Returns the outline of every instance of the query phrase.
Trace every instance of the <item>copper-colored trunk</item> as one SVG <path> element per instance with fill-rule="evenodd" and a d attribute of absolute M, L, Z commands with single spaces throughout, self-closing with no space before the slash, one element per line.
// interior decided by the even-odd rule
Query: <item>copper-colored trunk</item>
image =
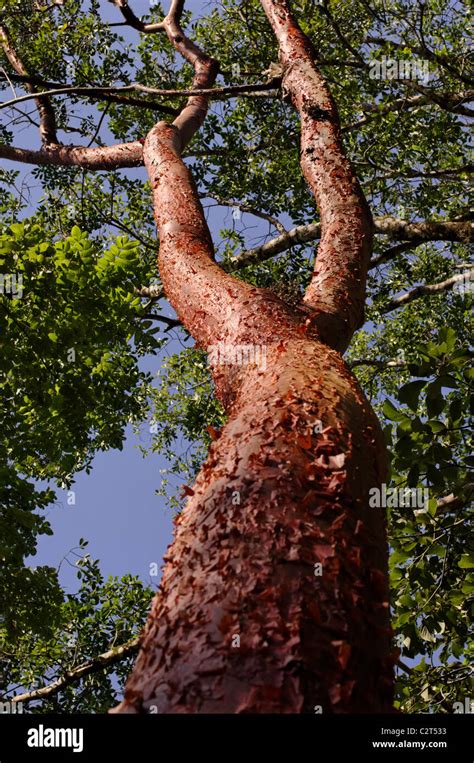
<path fill-rule="evenodd" d="M 391 662 L 386 579 L 387 551 L 382 510 L 368 507 L 368 490 L 385 479 L 384 447 L 379 425 L 361 390 L 338 354 L 315 341 L 297 336 L 284 344 L 267 347 L 266 368 L 249 367 L 230 410 L 230 419 L 212 448 L 194 486 L 194 493 L 177 523 L 176 538 L 167 556 L 163 579 L 149 618 L 140 655 L 128 683 L 122 711 L 170 713 L 311 712 L 379 712 L 391 709 Z"/>

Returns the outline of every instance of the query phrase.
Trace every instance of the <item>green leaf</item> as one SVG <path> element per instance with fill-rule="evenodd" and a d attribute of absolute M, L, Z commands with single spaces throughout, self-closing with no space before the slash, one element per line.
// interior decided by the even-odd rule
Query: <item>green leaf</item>
<path fill-rule="evenodd" d="M 386 417 L 390 420 L 399 422 L 404 420 L 407 418 L 405 414 L 396 409 L 394 405 L 387 399 L 384 403 L 383 408 L 383 412 Z"/>
<path fill-rule="evenodd" d="M 399 389 L 398 394 L 398 399 L 403 403 L 408 405 L 412 410 L 416 412 L 418 405 L 419 396 L 423 387 L 428 383 L 424 380 L 416 380 L 406 384 Z"/>
<path fill-rule="evenodd" d="M 437 383 L 440 388 L 449 388 L 454 389 L 458 387 L 458 382 L 453 376 L 448 374 L 444 374 L 437 379 Z"/>
<path fill-rule="evenodd" d="M 450 403 L 449 410 L 449 414 L 454 423 L 461 419 L 463 412 L 463 403 L 461 398 L 456 398 Z"/>
<path fill-rule="evenodd" d="M 446 430 L 446 425 L 441 421 L 436 419 L 432 419 L 427 422 L 432 432 L 436 434 L 445 430 Z"/>
<path fill-rule="evenodd" d="M 426 395 L 426 402 L 428 414 L 430 418 L 436 418 L 444 409 L 446 401 L 441 392 L 438 380 L 428 385 Z"/>
<path fill-rule="evenodd" d="M 447 352 L 452 352 L 455 346 L 456 340 L 456 332 L 452 328 L 448 327 L 443 327 L 439 332 L 438 337 L 438 341 L 445 344 Z"/>

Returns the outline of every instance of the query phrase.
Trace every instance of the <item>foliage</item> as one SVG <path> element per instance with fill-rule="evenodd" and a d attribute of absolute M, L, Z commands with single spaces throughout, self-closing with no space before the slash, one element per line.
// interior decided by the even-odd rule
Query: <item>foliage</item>
<path fill-rule="evenodd" d="M 137 576 L 127 575 L 120 578 L 111 576 L 104 581 L 98 562 L 91 559 L 89 555 L 70 552 L 76 556 L 77 576 L 81 580 L 77 593 L 67 595 L 58 612 L 58 620 L 46 640 L 31 630 L 25 630 L 16 641 L 13 654 L 7 653 L 0 662 L 0 672 L 2 685 L 15 685 L 19 694 L 22 687 L 33 687 L 42 682 L 49 684 L 80 665 L 137 636 L 145 620 L 153 593 Z M 56 694 L 28 706 L 28 712 L 49 712 L 72 713 L 81 712 L 98 713 L 105 712 L 119 700 L 118 692 L 130 669 L 135 655 L 130 652 L 122 660 L 104 668 L 100 666 L 73 684 L 67 684 Z M 81 539 L 80 549 L 84 549 L 87 544 Z"/>
<path fill-rule="evenodd" d="M 435 339 L 419 347 L 419 362 L 409 365 L 410 372 L 415 378 L 398 389 L 396 405 L 387 398 L 383 406 L 384 417 L 393 423 L 387 424 L 386 432 L 392 443 L 392 486 L 410 491 L 427 489 L 429 499 L 414 509 L 402 505 L 389 509 L 390 537 L 392 552 L 390 559 L 394 627 L 403 657 L 413 658 L 423 654 L 423 659 L 408 676 L 402 672 L 399 676 L 399 702 L 406 711 L 421 712 L 428 707 L 452 712 L 453 703 L 470 695 L 469 667 L 472 663 L 472 643 L 468 640 L 474 601 L 474 551 L 469 522 L 469 502 L 474 494 L 472 433 L 469 423 L 474 409 L 472 353 L 457 343 L 454 329 L 443 329 Z"/>
<path fill-rule="evenodd" d="M 79 470 L 89 469 L 96 451 L 122 447 L 125 426 L 140 417 L 148 385 L 148 376 L 139 370 L 139 358 L 161 346 L 150 331 L 151 322 L 140 320 L 143 312 L 140 298 L 134 294 L 135 278 L 148 275 L 147 263 L 141 263 L 137 243 L 121 237 L 105 251 L 75 225 L 68 236 L 52 241 L 41 226 L 32 221 L 3 226 L 0 235 L 0 264 L 3 273 L 15 275 L 16 290 L 6 286 L 0 297 L 0 392 L 3 400 L 0 439 L 1 619 L 2 639 L 15 637 L 26 626 L 39 633 L 50 633 L 62 595 L 54 568 L 24 566 L 24 559 L 36 553 L 37 536 L 53 532 L 43 512 L 56 498 L 52 488 L 38 490 L 31 480 L 55 481 L 68 488 Z"/>

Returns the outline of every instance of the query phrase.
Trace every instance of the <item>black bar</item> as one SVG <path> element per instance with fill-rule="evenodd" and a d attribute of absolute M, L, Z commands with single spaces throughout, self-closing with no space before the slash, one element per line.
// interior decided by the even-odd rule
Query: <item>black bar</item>
<path fill-rule="evenodd" d="M 191 763 L 199 759 L 214 760 L 224 763 L 229 755 L 233 758 L 240 753 L 245 763 L 258 752 L 266 763 L 270 754 L 276 753 L 279 759 L 284 752 L 290 754 L 289 763 L 321 763 L 344 760 L 341 756 L 361 756 L 361 759 L 388 760 L 447 761 L 454 763 L 474 763 L 472 735 L 474 725 L 472 715 L 336 715 L 152 715 L 144 716 L 122 715 L 78 715 L 2 714 L 0 718 L 0 763 L 22 763 L 26 761 L 129 761 L 169 759 L 191 755 Z M 50 747 L 50 742 L 72 746 Z M 32 744 L 43 743 L 43 747 L 28 746 L 28 739 Z"/>

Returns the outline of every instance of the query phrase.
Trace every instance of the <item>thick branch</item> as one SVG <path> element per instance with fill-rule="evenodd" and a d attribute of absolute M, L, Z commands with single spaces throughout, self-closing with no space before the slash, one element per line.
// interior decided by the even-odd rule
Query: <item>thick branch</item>
<path fill-rule="evenodd" d="M 413 250 L 423 242 L 419 239 L 415 239 L 410 241 L 406 241 L 395 245 L 387 249 L 380 254 L 372 258 L 369 267 L 371 269 L 394 259 L 399 255 L 407 251 Z"/>
<path fill-rule="evenodd" d="M 464 495 L 458 495 L 451 493 L 437 500 L 437 513 L 446 513 L 451 512 L 470 504 L 474 490 L 474 483 L 469 483 L 464 486 L 463 491 Z"/>
<path fill-rule="evenodd" d="M 192 175 L 182 160 L 180 152 L 181 142 L 178 127 L 161 122 L 148 134 L 144 148 L 144 157 L 153 192 L 155 218 L 160 238 L 158 262 L 165 293 L 185 327 L 190 331 L 200 346 L 207 347 L 214 342 L 220 341 L 229 318 L 233 313 L 236 302 L 245 290 L 251 292 L 251 287 L 224 273 L 215 261 L 212 241 Z"/>
<path fill-rule="evenodd" d="M 94 148 L 70 145 L 48 145 L 39 150 L 27 149 L 3 145 L 0 144 L 0 158 L 37 165 L 76 166 L 92 170 L 109 170 L 139 166 L 143 164 L 143 144 L 139 141 L 105 147 Z"/>
<path fill-rule="evenodd" d="M 457 93 L 438 92 L 432 88 L 428 88 L 415 81 L 409 80 L 405 80 L 405 84 L 409 89 L 414 90 L 444 110 L 470 117 L 474 116 L 474 111 L 471 109 L 462 105 L 463 103 L 472 102 L 474 95 L 474 91 L 470 89 Z"/>
<path fill-rule="evenodd" d="M 366 277 L 371 251 L 372 235 L 372 222 L 369 208 L 352 167 L 343 150 L 338 113 L 326 83 L 315 63 L 317 55 L 310 41 L 299 28 L 290 11 L 287 0 L 260 0 L 278 41 L 280 60 L 284 70 L 283 88 L 289 95 L 301 119 L 301 164 L 303 173 L 317 201 L 321 219 L 321 239 L 312 279 L 303 301 L 315 311 L 315 322 L 323 340 L 338 350 L 345 350 L 354 332 L 363 323 Z"/>
<path fill-rule="evenodd" d="M 164 291 L 185 328 L 192 334 L 199 346 L 207 348 L 219 341 L 238 341 L 239 332 L 245 332 L 245 341 L 251 341 L 251 330 L 260 336 L 261 328 L 255 320 L 255 314 L 265 314 L 277 328 L 273 330 L 273 338 L 300 324 L 301 316 L 297 316 L 272 294 L 228 275 L 215 261 L 213 244 L 196 187 L 190 171 L 183 162 L 182 151 L 203 122 L 207 111 L 209 95 L 193 94 L 171 126 L 162 121 L 149 132 L 144 145 L 144 159 L 152 187 L 154 212 L 160 239 L 158 262 Z M 177 21 L 182 4 L 173 2 L 170 12 L 163 22 L 163 27 L 171 42 L 184 58 L 194 66 L 193 90 L 208 90 L 212 88 L 218 69 L 218 63 L 202 51 L 185 36 Z M 224 372 L 221 367 L 214 378 L 220 399 L 227 405 L 235 391 L 228 369 Z M 239 316 L 236 320 L 236 305 L 239 305 Z"/>
<path fill-rule="evenodd" d="M 143 23 L 135 14 L 128 4 L 127 0 L 108 0 L 120 10 L 127 24 L 141 33 L 152 33 L 163 30 L 164 26 L 164 22 L 148 24 Z"/>
<path fill-rule="evenodd" d="M 208 56 L 194 43 L 186 36 L 180 25 L 180 21 L 184 7 L 184 0 L 172 0 L 169 11 L 164 20 L 156 24 L 144 24 L 135 14 L 126 0 L 110 0 L 120 11 L 128 24 L 139 31 L 149 33 L 164 31 L 173 47 L 182 55 L 184 59 L 194 67 L 193 90 L 209 89 L 213 86 L 219 67 L 217 61 Z M 187 103 L 173 123 L 178 129 L 181 141 L 181 152 L 191 139 L 204 120 L 208 106 L 208 94 L 198 95 L 192 94 L 189 98 Z"/>
<path fill-rule="evenodd" d="M 150 299 L 154 301 L 159 299 L 164 296 L 164 292 L 162 286 L 158 284 L 153 284 L 149 286 L 141 286 L 136 289 L 135 293 L 141 297 Z"/>
<path fill-rule="evenodd" d="M 28 703 L 35 700 L 47 699 L 61 691 L 65 687 L 78 681 L 85 676 L 97 672 L 106 668 L 137 652 L 139 647 L 139 638 L 137 637 L 120 646 L 111 649 L 85 662 L 73 669 L 66 672 L 52 683 L 38 689 L 15 696 L 10 701 L 14 703 Z"/>
<path fill-rule="evenodd" d="M 193 88 L 198 90 L 211 88 L 214 84 L 219 68 L 218 62 L 206 54 L 184 34 L 179 22 L 184 6 L 184 0 L 173 0 L 169 13 L 163 22 L 165 30 L 170 41 L 187 62 L 194 66 Z M 209 95 L 193 95 L 188 98 L 187 104 L 173 123 L 179 132 L 182 151 L 192 138 L 197 130 L 201 127 L 207 113 L 209 99 Z"/>
<path fill-rule="evenodd" d="M 387 236 L 393 240 L 420 243 L 439 240 L 466 243 L 474 241 L 474 225 L 470 222 L 446 221 L 447 222 L 429 221 L 414 223 L 393 217 L 386 216 L 374 219 L 375 233 Z M 311 223 L 296 227 L 284 234 L 280 235 L 261 245 L 245 251 L 236 256 L 227 267 L 229 271 L 241 269 L 257 262 L 261 262 L 287 250 L 295 245 L 309 243 L 321 237 L 321 227 L 319 223 Z M 370 269 L 382 263 L 382 255 L 372 259 L 369 265 Z"/>
<path fill-rule="evenodd" d="M 460 283 L 464 283 L 474 280 L 474 273 L 470 270 L 436 284 L 418 286 L 406 293 L 398 297 L 391 300 L 383 309 L 384 313 L 390 312 L 416 299 L 427 296 L 432 296 L 444 291 L 450 290 Z M 352 362 L 348 365 L 352 369 L 359 366 L 372 366 L 380 369 L 404 367 L 407 362 L 399 360 L 388 360 L 360 359 Z M 154 286 L 148 287 L 143 286 L 136 290 L 139 295 L 143 297 L 148 297 L 154 300 L 163 296 L 163 288 Z M 147 315 L 147 317 L 167 323 L 169 328 L 180 326 L 182 322 L 156 315 Z M 232 268 L 226 264 L 225 269 L 232 272 Z M 474 292 L 474 283 L 471 290 Z"/>
<path fill-rule="evenodd" d="M 321 232 L 321 227 L 320 223 L 308 223 L 310 224 L 298 226 L 290 230 L 286 233 L 282 234 L 259 246 L 243 251 L 235 257 L 227 264 L 226 269 L 230 271 L 239 270 L 250 265 L 267 260 L 287 250 L 296 245 L 308 243 L 320 238 Z"/>
<path fill-rule="evenodd" d="M 440 240 L 467 243 L 474 241 L 474 226 L 472 222 L 444 221 L 433 221 L 411 222 L 390 216 L 378 217 L 375 224 L 377 232 L 386 235 L 393 240 L 415 241 L 419 240 L 421 242 Z"/>
<path fill-rule="evenodd" d="M 46 145 L 58 143 L 56 121 L 53 107 L 48 97 L 44 96 L 34 96 L 40 119 L 40 132 L 42 143 Z M 1 23 L 0 28 L 0 42 L 6 56 L 12 67 L 18 75 L 29 76 L 26 69 L 14 48 L 5 25 Z M 32 86 L 27 83 L 26 86 L 28 90 L 33 91 Z"/>
<path fill-rule="evenodd" d="M 144 320 L 151 320 L 163 322 L 166 326 L 165 333 L 169 331 L 182 325 L 180 321 L 175 319 L 170 318 L 166 316 L 151 313 L 147 313 L 140 317 Z"/>
<path fill-rule="evenodd" d="M 451 95 L 444 93 L 438 93 L 432 88 L 428 88 L 415 81 L 407 79 L 405 83 L 408 88 L 417 92 L 427 97 L 434 103 L 443 109 L 466 116 L 471 117 L 474 115 L 474 111 L 461 105 L 457 105 L 451 101 Z M 464 94 L 459 94 L 462 98 L 462 102 L 468 102 L 473 100 L 473 89 L 467 89 Z M 452 97 L 455 98 L 457 94 L 453 94 Z"/>
<path fill-rule="evenodd" d="M 470 270 L 449 278 L 441 282 L 434 284 L 428 284 L 420 285 L 405 293 L 393 299 L 384 306 L 383 311 L 385 313 L 389 312 L 417 299 L 422 297 L 435 295 L 441 292 L 453 289 L 457 284 L 464 283 L 468 283 L 472 278 L 474 281 L 474 272 Z M 472 288 L 474 289 L 474 283 Z"/>
<path fill-rule="evenodd" d="M 377 368 L 381 370 L 388 368 L 400 368 L 406 366 L 406 361 L 397 359 L 381 360 L 363 358 L 352 361 L 348 364 L 351 369 L 362 366 L 368 366 Z"/>
<path fill-rule="evenodd" d="M 215 262 L 212 241 L 192 175 L 182 160 L 183 149 L 201 125 L 206 115 L 209 100 L 207 95 L 192 95 L 172 126 L 160 121 L 148 134 L 144 147 L 144 158 L 152 189 L 155 218 L 160 238 L 158 262 L 165 293 L 183 323 L 192 333 L 198 344 L 206 346 L 222 332 L 223 317 L 229 308 L 221 295 L 224 281 L 229 280 L 229 288 L 226 297 L 230 299 L 233 278 L 225 275 Z M 178 24 L 184 3 L 173 0 L 169 13 L 159 27 L 165 31 L 171 43 L 194 68 L 193 89 L 208 89 L 213 86 L 218 69 L 218 63 L 203 52 L 188 39 Z M 124 15 L 124 5 L 115 2 Z"/>

